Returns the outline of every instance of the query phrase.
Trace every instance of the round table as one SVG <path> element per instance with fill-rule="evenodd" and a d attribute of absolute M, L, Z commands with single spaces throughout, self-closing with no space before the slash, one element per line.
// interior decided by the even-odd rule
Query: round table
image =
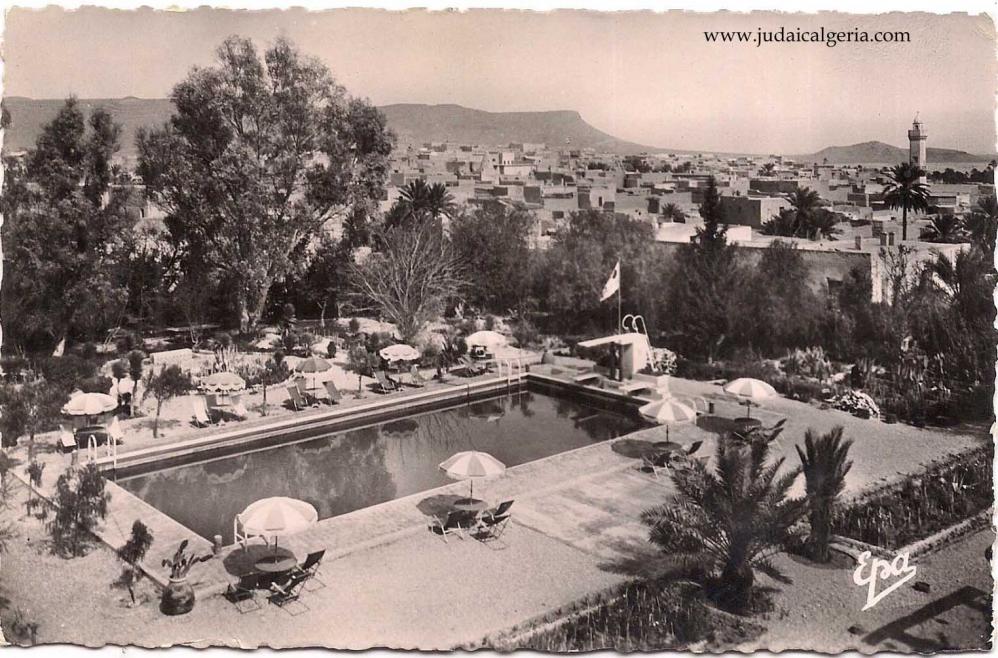
<path fill-rule="evenodd" d="M 468 498 L 455 500 L 452 505 L 456 510 L 470 512 L 470 511 L 477 512 L 485 511 L 489 507 L 487 502 L 478 499 Z"/>
<path fill-rule="evenodd" d="M 761 427 L 762 423 L 760 419 L 751 417 L 741 417 L 733 419 L 733 422 L 737 431 L 744 432 L 753 429 Z"/>
<path fill-rule="evenodd" d="M 298 564 L 297 558 L 293 555 L 279 555 L 264 558 L 256 562 L 254 566 L 260 572 L 275 574 L 289 571 Z"/>

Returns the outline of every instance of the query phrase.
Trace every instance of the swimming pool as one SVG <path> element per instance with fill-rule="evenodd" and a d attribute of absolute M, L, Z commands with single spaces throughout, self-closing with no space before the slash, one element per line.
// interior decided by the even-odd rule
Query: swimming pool
<path fill-rule="evenodd" d="M 322 520 L 453 482 L 438 470 L 438 464 L 456 452 L 473 449 L 488 452 L 510 467 L 629 433 L 642 425 L 640 418 L 564 397 L 528 390 L 416 415 L 363 428 L 335 432 L 297 442 L 119 479 L 118 484 L 206 539 L 220 534 L 226 543 L 232 542 L 232 518 L 253 501 L 270 496 L 287 496 L 308 501 L 317 509 Z"/>

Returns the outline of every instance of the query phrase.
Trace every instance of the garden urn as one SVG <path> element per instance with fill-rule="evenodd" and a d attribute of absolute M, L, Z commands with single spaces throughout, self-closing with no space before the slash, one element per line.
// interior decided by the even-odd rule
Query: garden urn
<path fill-rule="evenodd" d="M 168 586 L 163 591 L 161 602 L 161 611 L 167 615 L 180 615 L 188 613 L 193 609 L 195 601 L 195 593 L 186 576 L 181 578 L 170 578 Z"/>

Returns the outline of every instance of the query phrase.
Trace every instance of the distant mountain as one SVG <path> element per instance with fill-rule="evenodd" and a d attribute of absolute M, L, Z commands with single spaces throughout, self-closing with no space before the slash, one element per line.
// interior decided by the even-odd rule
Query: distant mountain
<path fill-rule="evenodd" d="M 87 114 L 98 106 L 104 107 L 122 127 L 120 156 L 127 161 L 136 160 L 135 137 L 138 128 L 158 126 L 167 121 L 173 112 L 173 103 L 167 99 L 142 99 L 129 97 L 121 99 L 79 99 L 79 104 Z M 3 105 L 10 113 L 13 125 L 4 134 L 3 151 L 7 153 L 33 148 L 42 128 L 54 118 L 65 101 L 61 99 L 32 99 L 21 97 L 8 97 L 3 99 Z"/>
<path fill-rule="evenodd" d="M 826 160 L 830 163 L 839 164 L 882 163 L 888 164 L 907 161 L 909 157 L 908 149 L 894 146 L 878 141 L 870 141 L 847 146 L 834 146 L 825 148 L 813 154 L 793 156 L 796 160 L 806 162 L 822 162 Z M 959 150 L 928 147 L 926 157 L 931 170 L 934 164 L 979 163 L 989 162 L 994 156 L 974 154 Z"/>
<path fill-rule="evenodd" d="M 502 145 L 514 142 L 543 143 L 552 148 L 592 148 L 600 151 L 624 154 L 657 151 L 661 149 L 621 140 L 597 129 L 589 124 L 575 111 L 513 112 L 488 112 L 451 104 L 435 105 L 413 104 L 397 104 L 380 107 L 400 139 L 420 144 L 426 142 L 455 142 L 465 144 Z"/>
<path fill-rule="evenodd" d="M 399 135 L 400 142 L 418 143 L 446 141 L 487 146 L 504 145 L 513 142 L 545 143 L 551 147 L 574 148 L 592 148 L 602 151 L 624 154 L 659 150 L 651 147 L 620 140 L 591 126 L 576 111 L 520 112 L 488 112 L 452 105 L 397 104 L 382 107 L 391 128 Z M 120 156 L 129 161 L 136 159 L 135 134 L 141 126 L 157 126 L 167 121 L 173 111 L 173 104 L 167 99 L 142 99 L 131 97 L 120 99 L 80 99 L 79 104 L 88 112 L 99 105 L 105 107 L 122 127 Z M 5 133 L 4 152 L 15 152 L 33 147 L 42 127 L 53 119 L 64 101 L 60 99 L 39 100 L 20 97 L 9 97 L 2 100 L 12 117 L 12 127 Z"/>

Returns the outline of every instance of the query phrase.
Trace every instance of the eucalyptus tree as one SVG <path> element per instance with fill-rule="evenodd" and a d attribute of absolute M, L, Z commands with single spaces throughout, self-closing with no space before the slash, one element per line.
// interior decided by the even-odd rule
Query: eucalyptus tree
<path fill-rule="evenodd" d="M 382 114 L 367 101 L 350 97 L 321 62 L 300 52 L 288 39 L 279 38 L 261 54 L 250 39 L 234 36 L 221 43 L 214 66 L 196 67 L 172 90 L 171 99 L 177 109 L 167 125 L 138 133 L 139 172 L 152 199 L 166 210 L 170 239 L 190 267 L 207 263 L 230 288 L 241 331 L 255 327 L 265 307 L 271 286 L 297 265 L 294 261 L 330 222 L 343 221 L 358 208 L 373 208 L 372 200 L 381 198 L 394 139 Z"/>

